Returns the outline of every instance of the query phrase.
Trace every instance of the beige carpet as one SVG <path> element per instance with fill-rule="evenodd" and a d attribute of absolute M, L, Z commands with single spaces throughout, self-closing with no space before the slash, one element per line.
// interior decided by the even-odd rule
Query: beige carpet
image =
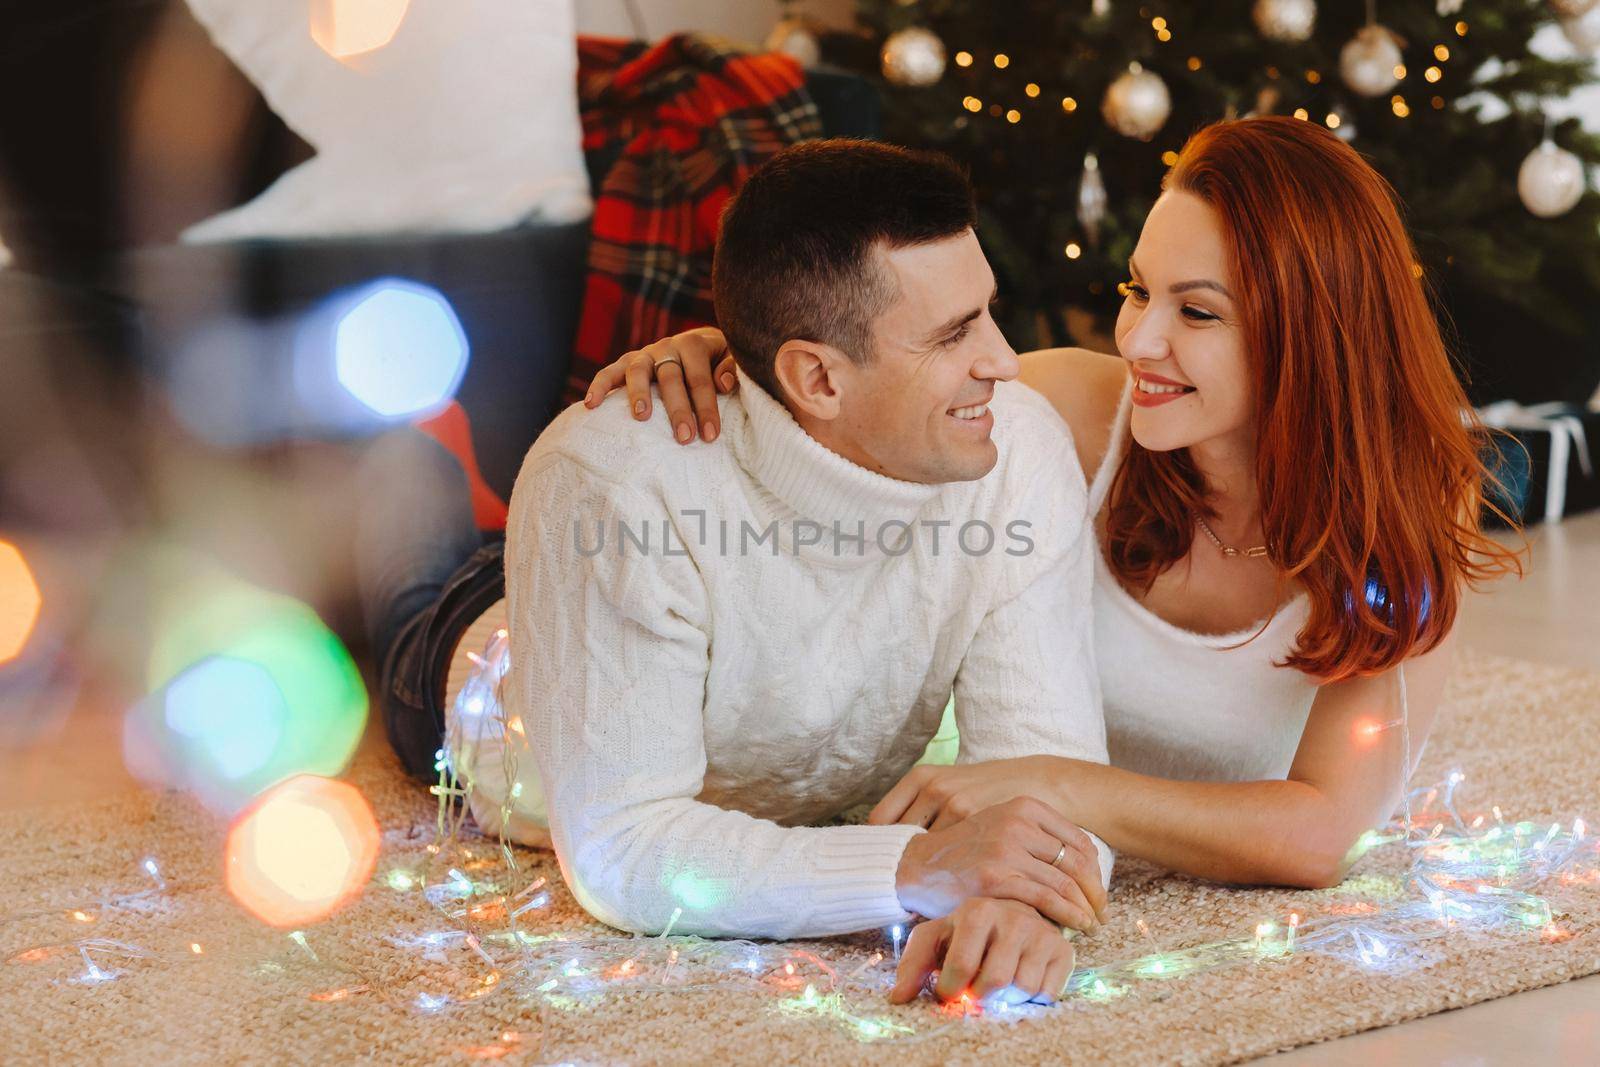
<path fill-rule="evenodd" d="M 1593 880 L 1550 888 L 1561 940 L 1535 929 L 1489 940 L 1461 936 L 1429 946 L 1429 961 L 1406 974 L 1378 974 L 1339 959 L 1302 955 L 1251 962 L 1170 981 L 1134 983 L 1121 997 L 960 1019 L 928 1002 L 892 1010 L 869 986 L 888 966 L 870 962 L 883 939 L 733 948 L 681 939 L 602 945 L 613 964 L 631 955 L 634 965 L 596 986 L 593 937 L 607 935 L 573 906 L 548 855 L 526 853 L 527 876 L 549 877 L 550 902 L 524 914 L 520 950 L 505 935 L 504 913 L 490 904 L 473 924 L 489 962 L 457 936 L 432 947 L 420 939 L 452 928 L 433 903 L 393 873 L 431 871 L 437 883 L 451 865 L 486 883 L 505 877 L 495 849 L 480 841 L 430 856 L 434 808 L 385 762 L 369 758 L 351 776 L 373 802 L 386 836 L 375 880 L 360 900 L 297 942 L 243 917 L 219 885 L 222 830 L 181 796 L 144 796 L 128 803 L 10 814 L 1 819 L 6 861 L 0 875 L 0 1058 L 12 1063 L 451 1062 L 477 1057 L 513 1062 L 846 1064 L 871 1059 L 925 1063 L 1224 1063 L 1355 1032 L 1600 971 L 1600 887 Z M 1499 659 L 1462 664 L 1448 713 L 1426 752 L 1418 783 L 1463 769 L 1462 808 L 1500 806 L 1508 820 L 1600 819 L 1600 677 Z M 1128 960 L 1149 951 L 1138 920 L 1164 950 L 1250 935 L 1258 921 L 1296 911 L 1310 918 L 1368 905 L 1393 894 L 1406 861 L 1402 846 L 1374 849 L 1340 889 L 1315 893 L 1232 889 L 1169 877 L 1129 861 L 1119 865 L 1107 928 L 1079 950 L 1083 967 Z M 84 985 L 83 938 L 97 967 L 115 978 Z M 156 857 L 167 886 L 157 891 L 139 867 L 144 856 Z M 829 967 L 842 994 L 829 1000 Z"/>

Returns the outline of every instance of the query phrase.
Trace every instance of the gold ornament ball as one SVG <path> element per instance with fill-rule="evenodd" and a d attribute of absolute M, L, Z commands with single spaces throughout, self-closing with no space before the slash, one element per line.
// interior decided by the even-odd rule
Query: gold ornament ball
<path fill-rule="evenodd" d="M 938 82 L 946 69 L 946 51 L 943 41 L 929 29 L 913 27 L 893 33 L 885 42 L 881 54 L 882 70 L 887 80 L 899 85 L 914 87 L 925 87 Z"/>
<path fill-rule="evenodd" d="M 1547 0 L 1548 6 L 1557 17 L 1563 19 L 1571 19 L 1584 15 L 1597 6 L 1598 0 Z"/>
<path fill-rule="evenodd" d="M 1253 8 L 1253 18 L 1259 31 L 1269 39 L 1288 42 L 1302 42 L 1310 37 L 1314 29 L 1317 10 L 1315 0 L 1257 0 Z"/>
<path fill-rule="evenodd" d="M 1102 106 L 1102 114 L 1109 125 L 1122 135 L 1147 141 L 1162 128 L 1171 112 L 1171 97 L 1165 82 L 1154 72 L 1144 70 L 1135 64 L 1108 87 Z"/>
<path fill-rule="evenodd" d="M 1586 55 L 1594 55 L 1600 52 L 1600 6 L 1595 6 L 1586 12 L 1573 17 L 1563 18 L 1560 22 L 1562 32 L 1575 49 Z"/>
<path fill-rule="evenodd" d="M 1377 96 L 1389 91 L 1399 80 L 1395 74 L 1395 68 L 1401 64 L 1402 56 L 1393 34 L 1387 28 L 1373 24 L 1362 28 L 1342 49 L 1340 55 L 1340 74 L 1351 89 L 1365 96 Z"/>
<path fill-rule="evenodd" d="M 765 44 L 768 51 L 786 54 L 798 62 L 802 68 L 809 69 L 816 66 L 820 59 L 820 44 L 806 23 L 797 19 L 785 19 L 777 23 L 769 34 Z"/>
<path fill-rule="evenodd" d="M 1578 157 L 1546 140 L 1528 155 L 1519 168 L 1517 185 L 1520 198 L 1531 213 L 1542 218 L 1553 218 L 1564 214 L 1577 204 L 1584 191 L 1584 167 Z"/>

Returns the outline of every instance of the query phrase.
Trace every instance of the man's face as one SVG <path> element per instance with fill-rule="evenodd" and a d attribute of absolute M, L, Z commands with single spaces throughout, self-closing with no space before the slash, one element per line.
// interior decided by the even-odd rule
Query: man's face
<path fill-rule="evenodd" d="M 970 229 L 954 238 L 878 253 L 879 268 L 891 272 L 898 293 L 889 308 L 873 321 L 874 351 L 865 366 L 845 366 L 840 413 L 829 427 L 827 445 L 863 467 L 900 480 L 927 483 L 974 480 L 990 472 L 999 456 L 992 438 L 993 416 L 988 409 L 995 382 L 1015 379 L 1020 370 L 1018 359 L 989 313 L 996 282 L 974 233 Z"/>

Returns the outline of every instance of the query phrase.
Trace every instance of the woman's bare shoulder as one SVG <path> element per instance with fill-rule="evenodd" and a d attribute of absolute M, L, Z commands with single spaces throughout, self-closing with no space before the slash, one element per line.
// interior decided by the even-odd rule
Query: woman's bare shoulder
<path fill-rule="evenodd" d="M 1020 380 L 1044 396 L 1068 425 L 1071 430 L 1085 477 L 1092 478 L 1109 446 L 1110 436 L 1127 378 L 1123 360 L 1119 357 L 1080 348 L 1056 348 L 1021 354 Z"/>

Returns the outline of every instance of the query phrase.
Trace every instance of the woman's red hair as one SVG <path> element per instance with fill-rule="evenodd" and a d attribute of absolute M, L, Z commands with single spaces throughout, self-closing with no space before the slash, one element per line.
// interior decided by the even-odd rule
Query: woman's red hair
<path fill-rule="evenodd" d="M 1464 586 L 1520 566 L 1517 554 L 1484 536 L 1479 523 L 1487 474 L 1481 455 L 1485 439 L 1452 366 L 1392 189 L 1350 146 L 1315 124 L 1282 116 L 1219 122 L 1198 131 L 1186 144 L 1162 186 L 1195 195 L 1218 213 L 1225 231 L 1254 391 L 1258 447 L 1256 473 L 1268 553 L 1286 582 L 1299 582 L 1309 598 L 1309 618 L 1284 664 L 1326 681 L 1380 672 L 1438 645 L 1454 624 Z M 1133 443 L 1109 493 L 1108 564 L 1126 584 L 1144 589 L 1191 548 L 1196 515 L 1211 515 L 1202 478 L 1185 450 L 1153 453 Z"/>

